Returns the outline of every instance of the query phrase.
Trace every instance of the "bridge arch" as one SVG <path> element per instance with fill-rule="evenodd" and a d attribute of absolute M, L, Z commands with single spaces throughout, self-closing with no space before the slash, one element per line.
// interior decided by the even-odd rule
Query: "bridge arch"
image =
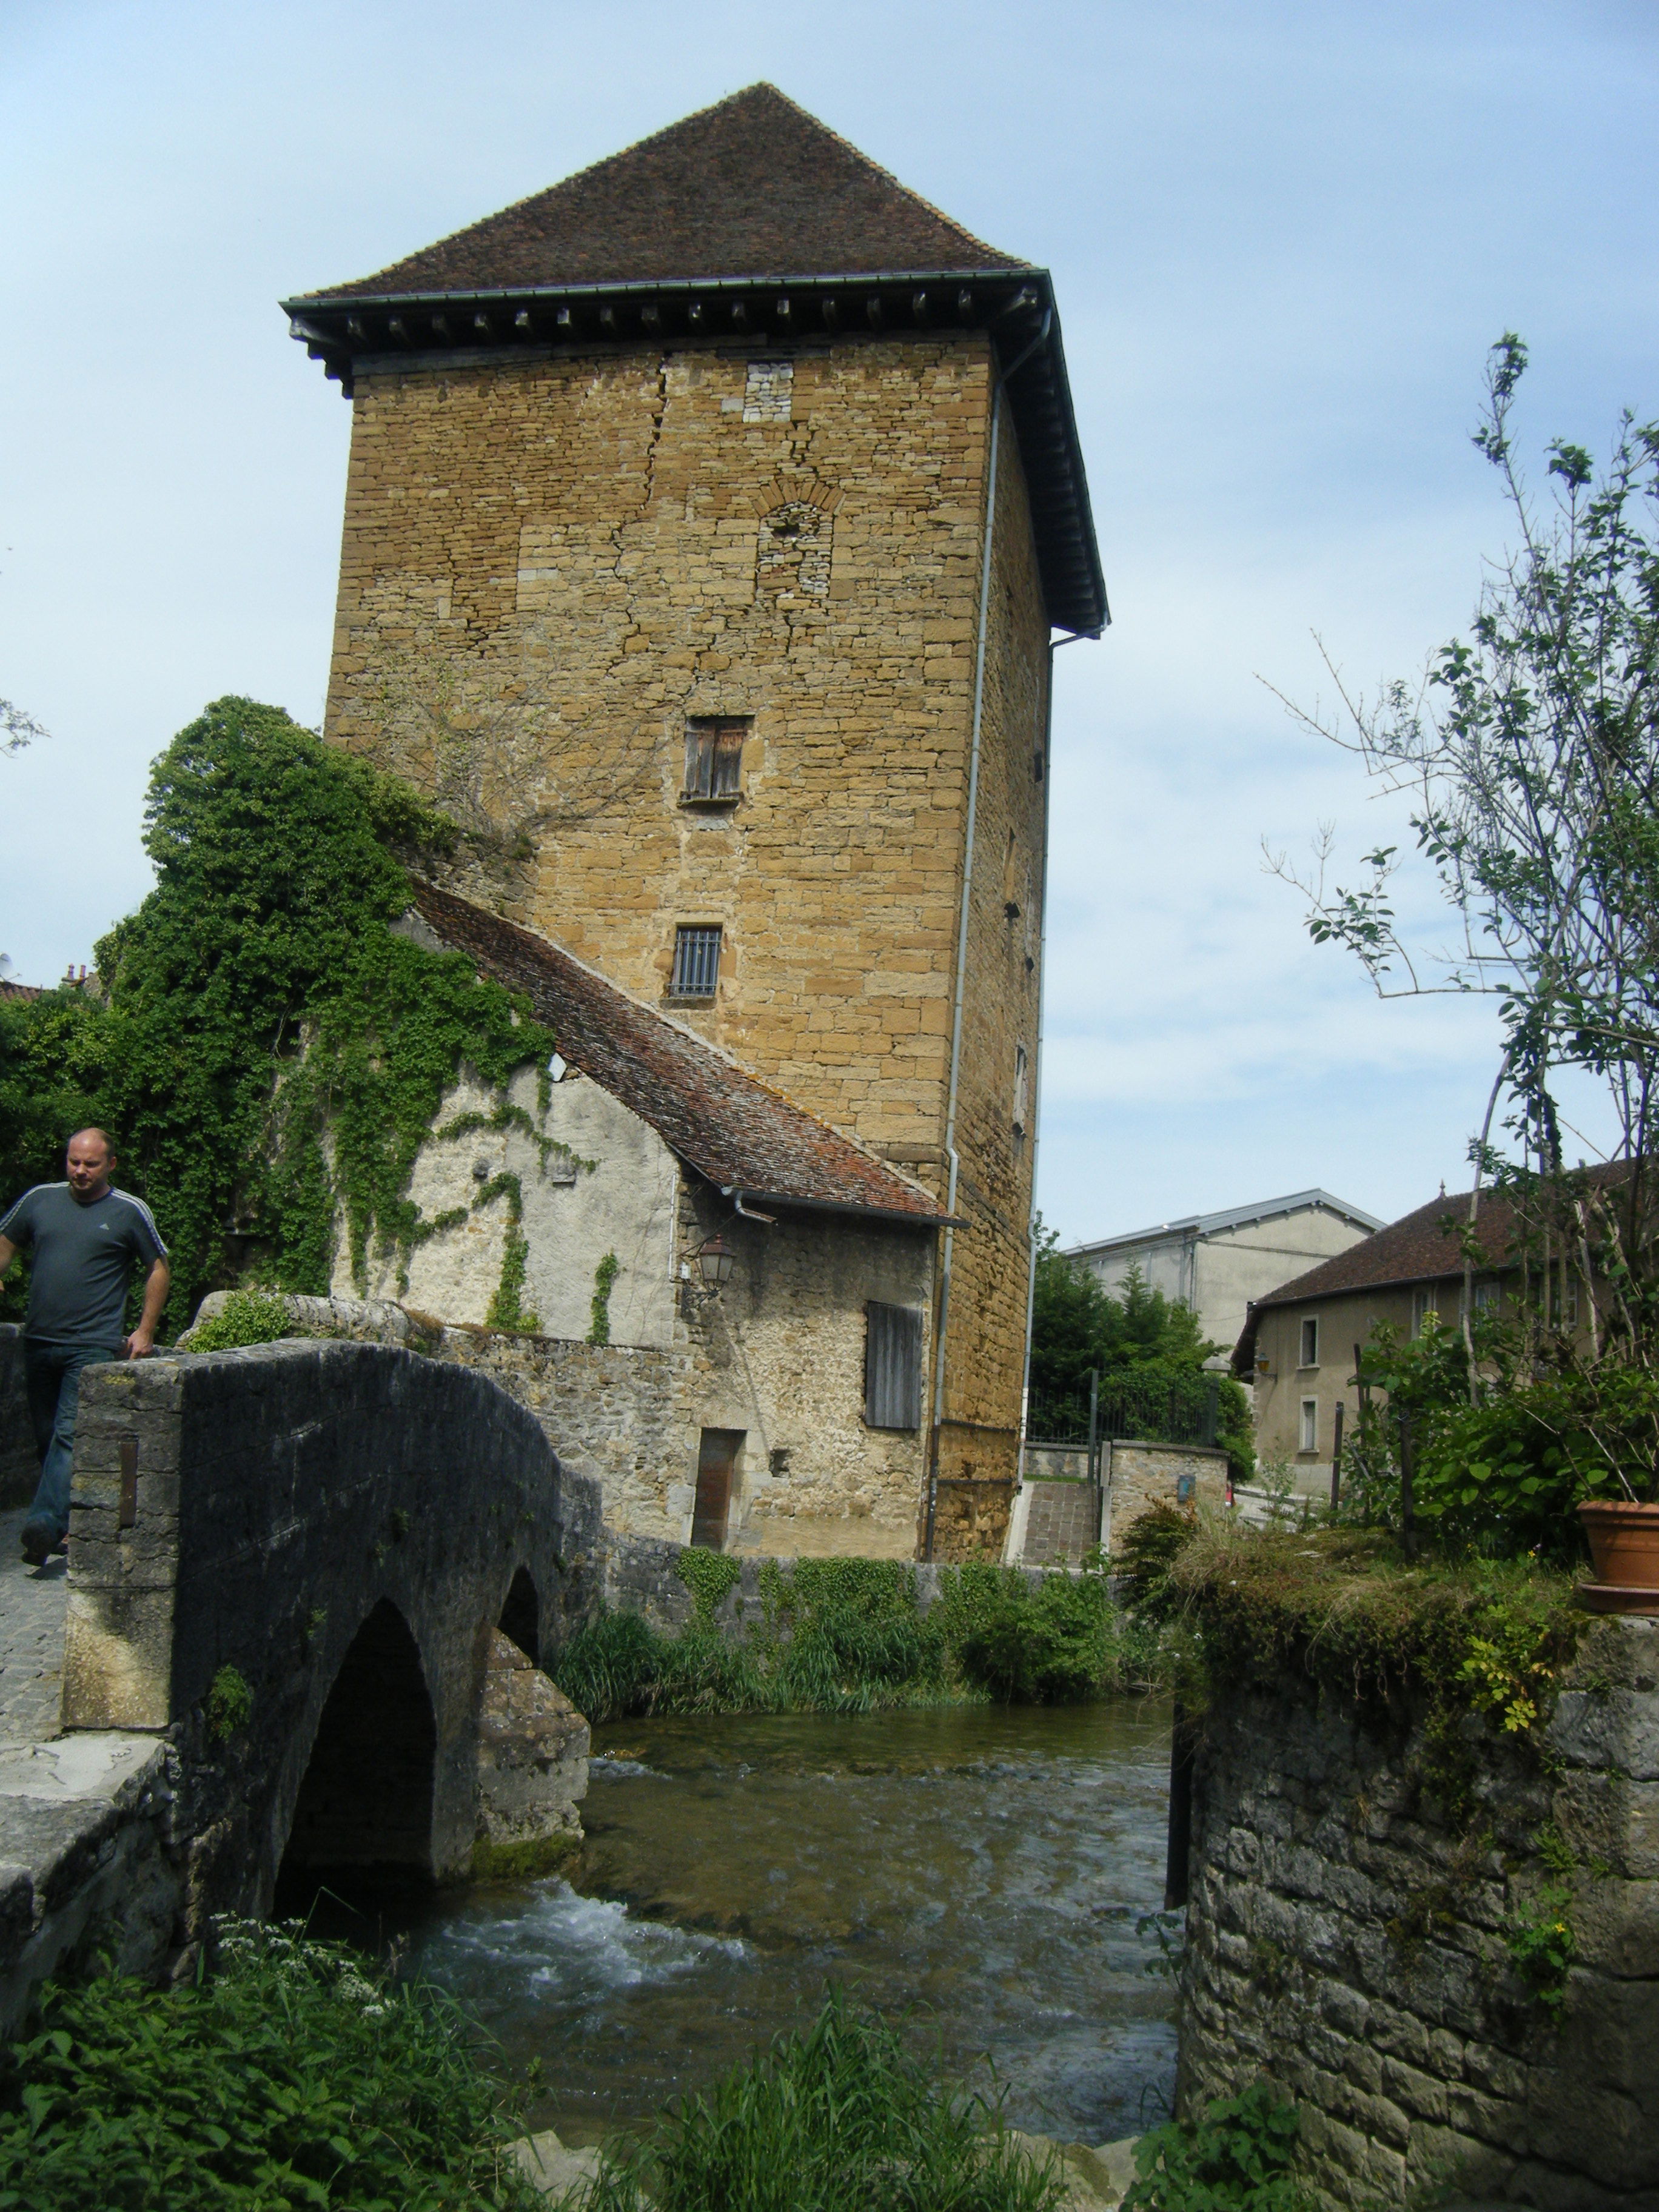
<path fill-rule="evenodd" d="M 576 1767 L 586 1783 L 586 1727 L 534 1667 L 596 1604 L 604 1543 L 597 1485 L 562 1468 L 536 1418 L 483 1374 L 386 1345 L 293 1340 L 228 1352 L 112 1365 L 90 1377 L 79 1416 L 63 1706 L 68 1728 L 164 1731 L 176 1747 L 191 1867 L 190 1942 L 213 1911 L 268 1911 L 280 1869 L 380 1868 L 438 1881 L 465 1876 L 504 1826 L 533 1844 L 539 1820 L 568 1835 Z"/>
<path fill-rule="evenodd" d="M 323 1707 L 291 1816 L 276 1883 L 278 1895 L 292 1890 L 302 1911 L 311 1902 L 296 1895 L 304 1887 L 369 1875 L 428 1882 L 433 1875 L 433 1819 L 437 1726 L 417 1644 L 406 1620 L 388 1598 L 379 1600 L 350 1642 Z"/>

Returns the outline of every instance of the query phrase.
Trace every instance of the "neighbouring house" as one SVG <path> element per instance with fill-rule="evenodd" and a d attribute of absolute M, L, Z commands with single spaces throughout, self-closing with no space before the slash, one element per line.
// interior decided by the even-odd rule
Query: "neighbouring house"
<path fill-rule="evenodd" d="M 445 1352 L 487 1367 L 545 1421 L 554 1442 L 599 1478 L 607 1524 L 622 1532 L 741 1553 L 911 1557 L 926 1537 L 926 1406 L 931 1289 L 944 1209 L 922 1185 L 744 1071 L 729 1054 L 654 1007 L 636 1002 L 556 945 L 435 887 L 421 884 L 402 927 L 427 944 L 462 951 L 483 972 L 524 996 L 558 1045 L 548 1070 L 526 1069 L 504 1095 L 464 1082 L 447 1101 L 410 1178 L 420 1223 L 406 1253 L 371 1258 L 367 1291 L 446 1325 Z M 333 1289 L 345 1299 L 360 1292 L 343 1251 Z"/>
<path fill-rule="evenodd" d="M 1289 1463 L 1304 1488 L 1322 1488 L 1330 1476 L 1336 1408 L 1342 1405 L 1349 1433 L 1357 1409 L 1356 1365 L 1361 1349 L 1378 1324 L 1388 1323 L 1407 1339 L 1417 1337 L 1431 1313 L 1443 1325 L 1459 1326 L 1463 1308 L 1465 1267 L 1462 1237 L 1468 1217 L 1470 1193 L 1446 1195 L 1441 1195 L 1347 1249 L 1253 1301 L 1231 1358 L 1235 1376 L 1255 1384 L 1257 1452 L 1263 1464 Z M 1501 1193 L 1481 1192 L 1475 1231 L 1484 1263 L 1472 1275 L 1474 1310 L 1501 1313 L 1516 1293 L 1520 1272 L 1514 1211 Z M 1570 1333 L 1585 1327 L 1577 1273 L 1567 1268 L 1550 1288 L 1551 1312 Z M 1625 1171 L 1616 1166 L 1591 1174 L 1616 1179 Z"/>
<path fill-rule="evenodd" d="M 905 1449 L 927 1470 L 920 1525 L 946 1549 L 999 1547 L 1017 1471 L 1025 1359 L 1047 822 L 1051 632 L 1098 635 L 1109 617 L 1050 276 L 975 239 L 767 84 L 756 86 L 372 276 L 286 301 L 293 331 L 354 406 L 326 737 L 410 778 L 458 819 L 468 839 L 451 886 L 544 938 L 738 1068 L 921 1191 L 944 1229 L 898 1231 L 921 1255 L 898 1302 L 924 1310 L 922 1427 Z M 665 1332 L 672 1285 L 618 1247 L 617 1326 Z M 827 1278 L 846 1231 L 790 1220 L 763 1247 Z M 641 1133 L 638 1159 L 668 1231 L 677 1175 Z M 589 1290 L 538 1288 L 561 1328 Z M 553 1116 L 574 1155 L 592 1140 L 574 1107 Z M 601 1203 L 579 1170 L 567 1210 Z M 800 1371 L 817 1355 L 796 1322 Z"/>
<path fill-rule="evenodd" d="M 1147 1229 L 1069 1248 L 1066 1255 L 1085 1267 L 1108 1290 L 1119 1291 L 1136 1268 L 1148 1286 L 1193 1309 L 1206 1337 L 1224 1347 L 1236 1344 L 1251 1304 L 1285 1280 L 1288 1271 L 1346 1252 L 1383 1226 L 1379 1219 L 1318 1188 L 1249 1205 L 1176 1219 Z"/>

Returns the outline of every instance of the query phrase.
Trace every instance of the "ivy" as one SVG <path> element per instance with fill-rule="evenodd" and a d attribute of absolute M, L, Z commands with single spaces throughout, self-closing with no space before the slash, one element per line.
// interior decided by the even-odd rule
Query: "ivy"
<path fill-rule="evenodd" d="M 737 1558 L 702 1548 L 687 1547 L 681 1552 L 674 1565 L 677 1577 L 692 1595 L 696 1620 L 711 1626 L 721 1602 L 741 1579 L 741 1566 Z"/>
<path fill-rule="evenodd" d="M 620 1261 L 613 1250 L 604 1255 L 596 1269 L 594 1291 L 591 1304 L 591 1324 L 587 1342 L 596 1346 L 606 1346 L 611 1340 L 609 1303 L 612 1289 L 620 1271 Z"/>
<path fill-rule="evenodd" d="M 522 1229 L 523 1198 L 521 1179 L 511 1171 L 504 1171 L 489 1180 L 475 1203 L 475 1209 L 498 1195 L 506 1195 L 509 1204 L 501 1277 L 486 1316 L 489 1327 L 533 1335 L 540 1330 L 539 1316 L 523 1304 L 529 1244 Z"/>
<path fill-rule="evenodd" d="M 355 1282 L 364 1288 L 371 1255 L 406 1257 L 423 1230 L 408 1180 L 446 1094 L 465 1068 L 493 1089 L 550 1054 L 551 1038 L 464 957 L 411 943 L 389 928 L 410 902 L 403 860 L 439 856 L 453 844 L 453 828 L 402 784 L 321 741 L 277 708 L 234 697 L 216 701 L 155 763 L 145 811 L 144 846 L 157 870 L 155 890 L 97 945 L 98 990 L 62 990 L 0 1008 L 0 1176 L 9 1191 L 60 1176 L 63 1143 L 75 1126 L 94 1121 L 116 1133 L 120 1183 L 148 1199 L 173 1252 L 173 1286 L 167 1319 L 176 1332 L 206 1291 L 252 1279 L 291 1292 L 327 1293 L 340 1220 Z"/>

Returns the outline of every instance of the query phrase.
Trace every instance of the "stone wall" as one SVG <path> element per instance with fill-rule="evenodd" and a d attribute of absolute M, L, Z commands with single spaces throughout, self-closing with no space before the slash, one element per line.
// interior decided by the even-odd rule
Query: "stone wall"
<path fill-rule="evenodd" d="M 25 1387 L 21 1328 L 15 1324 L 0 1324 L 0 1511 L 27 1506 L 32 1500 L 40 1475 Z"/>
<path fill-rule="evenodd" d="M 599 355 L 364 374 L 357 379 L 327 734 L 446 795 L 434 732 L 464 766 L 462 799 L 534 853 L 460 886 L 548 933 L 643 1000 L 665 1004 L 790 1096 L 942 1190 L 957 935 L 964 856 L 994 381 L 984 337 L 944 333 L 924 339 L 769 345 L 763 362 L 733 346 L 618 347 Z M 1012 1480 L 1023 1373 L 1042 897 L 1048 635 L 1018 447 L 1005 414 L 1000 441 L 957 1145 L 962 1163 L 939 1473 L 960 1489 L 942 1508 L 951 1541 L 1000 1544 Z M 745 718 L 740 793 L 720 805 L 684 798 L 687 718 Z M 675 929 L 717 923 L 724 934 L 714 1004 L 676 1002 L 670 986 Z"/>
<path fill-rule="evenodd" d="M 1192 1775 L 1191 1881 L 1178 2093 L 1183 2112 L 1265 2075 L 1302 2103 L 1313 2177 L 1337 2206 L 1400 2205 L 1437 2185 L 1553 2212 L 1655 2212 L 1659 2206 L 1659 2105 L 1653 2069 L 1659 2043 L 1659 1623 L 1626 1618 L 1597 1623 L 1581 1650 L 1547 1730 L 1544 1757 L 1471 1721 L 1455 1749 L 1468 1761 L 1475 1812 L 1454 1821 L 1437 1798 L 1421 1711 L 1364 1711 L 1300 1676 L 1271 1692 L 1223 1687 L 1201 1726 Z M 1558 2022 L 1519 1974 L 1508 1940 L 1540 1907 L 1551 1875 L 1537 1850 L 1547 1822 L 1577 1863 L 1571 1915 L 1577 1946 Z"/>
<path fill-rule="evenodd" d="M 1139 1515 L 1158 1504 L 1186 1502 L 1223 1504 L 1229 1484 L 1229 1462 L 1224 1449 L 1198 1445 L 1135 1441 L 1113 1442 L 1103 1448 L 1103 1480 L 1106 1489 L 1102 1540 L 1109 1548 Z"/>
<path fill-rule="evenodd" d="M 482 1376 L 379 1345 L 289 1343 L 199 1358 L 161 1358 L 94 1370 L 83 1383 L 76 1440 L 63 1710 L 67 1729 L 166 1730 L 177 1754 L 177 1819 L 190 1846 L 193 1909 L 266 1909 L 326 1708 L 347 1667 L 361 1662 L 367 1704 L 353 1720 L 365 1747 L 387 1743 L 399 1718 L 431 1745 L 431 1776 L 410 1808 L 422 1832 L 385 1851 L 439 1876 L 466 1869 L 477 1832 L 478 1707 L 493 1636 L 520 1577 L 527 1579 L 540 1641 L 556 1642 L 563 1620 L 586 1616 L 597 1595 L 601 1530 L 594 1486 L 562 1471 L 532 1416 Z M 375 1716 L 374 1700 L 398 1664 L 419 1713 Z M 215 1686 L 229 1669 L 247 1695 L 246 1711 L 216 1706 Z M 374 1830 L 374 1791 L 362 1790 L 359 1824 Z"/>

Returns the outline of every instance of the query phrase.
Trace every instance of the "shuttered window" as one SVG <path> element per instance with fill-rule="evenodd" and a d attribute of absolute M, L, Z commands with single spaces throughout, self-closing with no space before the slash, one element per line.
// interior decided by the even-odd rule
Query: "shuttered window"
<path fill-rule="evenodd" d="M 696 718 L 687 723 L 684 798 L 690 799 L 735 799 L 739 796 L 742 748 L 750 726 L 748 718 Z"/>
<path fill-rule="evenodd" d="M 865 1422 L 874 1429 L 915 1430 L 921 1425 L 922 1310 L 870 1301 L 867 1304 Z"/>

